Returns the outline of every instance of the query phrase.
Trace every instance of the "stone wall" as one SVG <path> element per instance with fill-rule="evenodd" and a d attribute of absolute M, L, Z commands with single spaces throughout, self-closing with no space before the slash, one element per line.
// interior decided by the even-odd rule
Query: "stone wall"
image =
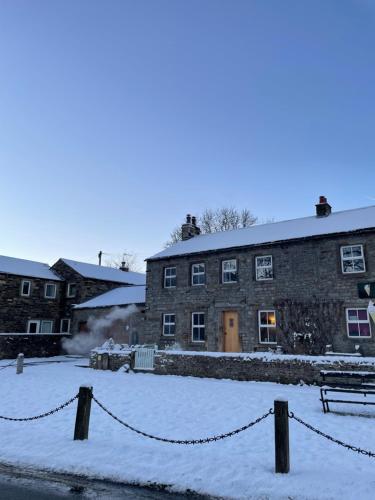
<path fill-rule="evenodd" d="M 319 300 L 339 300 L 343 302 L 341 318 L 332 318 L 337 325 L 337 333 L 333 342 L 333 349 L 338 352 L 354 352 L 354 344 L 360 344 L 361 352 L 367 356 L 375 355 L 375 326 L 372 321 L 372 338 L 348 338 L 344 308 L 351 307 L 367 308 L 368 300 L 358 298 L 357 283 L 370 280 L 375 281 L 375 231 L 359 231 L 342 235 L 332 235 L 328 237 L 318 237 L 273 244 L 207 252 L 198 254 L 147 261 L 146 324 L 146 341 L 156 343 L 162 348 L 176 340 L 184 350 L 222 351 L 224 334 L 222 320 L 224 311 L 237 311 L 239 315 L 239 333 L 242 352 L 265 349 L 269 346 L 259 343 L 258 310 L 276 309 L 276 321 L 278 321 L 278 312 L 275 304 L 286 299 L 308 301 L 314 296 Z M 364 249 L 366 272 L 344 275 L 341 269 L 340 246 L 361 243 Z M 273 255 L 274 279 L 267 281 L 255 281 L 255 258 L 262 255 Z M 206 341 L 200 344 L 192 342 L 191 327 L 191 313 L 197 311 L 206 313 Z M 221 264 L 223 259 L 237 258 L 238 283 L 221 283 Z M 206 284 L 201 286 L 191 286 L 191 265 L 200 262 L 206 263 Z M 176 314 L 176 335 L 172 338 L 162 336 L 162 318 L 164 313 Z M 177 271 L 177 287 L 170 289 L 163 288 L 164 267 L 175 266 Z"/>
<path fill-rule="evenodd" d="M 60 332 L 60 301 L 62 285 L 62 281 L 54 281 L 31 277 L 26 277 L 0 273 L 0 333 L 15 332 L 26 332 L 29 320 L 53 320 L 53 332 Z M 53 283 L 57 285 L 56 298 L 52 299 L 45 298 L 45 287 L 46 283 Z M 31 289 L 30 296 L 21 296 L 21 285 L 23 280 L 31 281 Z"/>
<path fill-rule="evenodd" d="M 65 352 L 62 347 L 62 339 L 68 337 L 67 335 L 39 334 L 9 334 L 5 335 L 0 335 L 0 359 L 15 359 L 19 353 L 23 353 L 25 358 L 36 357 L 42 357 L 55 356 L 66 353 Z"/>
<path fill-rule="evenodd" d="M 342 370 L 375 372 L 375 358 L 358 358 L 298 356 L 267 355 L 263 356 L 259 353 L 245 355 L 211 354 L 165 351 L 157 351 L 155 358 L 155 369 L 151 373 L 158 375 L 173 375 L 251 381 L 274 382 L 286 384 L 297 384 L 302 381 L 307 384 L 321 383 L 320 370 Z M 108 359 L 105 363 L 106 369 L 117 370 L 126 363 L 133 367 L 130 351 L 119 352 L 102 351 L 98 350 L 91 353 L 90 366 L 95 369 L 103 369 L 103 359 Z"/>

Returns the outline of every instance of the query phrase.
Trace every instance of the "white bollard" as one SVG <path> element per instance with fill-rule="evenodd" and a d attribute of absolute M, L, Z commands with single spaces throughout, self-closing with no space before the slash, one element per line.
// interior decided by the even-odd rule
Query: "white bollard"
<path fill-rule="evenodd" d="M 16 370 L 16 374 L 21 374 L 23 373 L 24 359 L 24 354 L 20 353 L 19 355 L 18 353 L 17 359 Z"/>

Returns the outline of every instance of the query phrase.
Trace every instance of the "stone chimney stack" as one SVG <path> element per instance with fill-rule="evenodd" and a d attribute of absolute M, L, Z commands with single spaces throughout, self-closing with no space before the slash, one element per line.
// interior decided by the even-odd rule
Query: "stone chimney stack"
<path fill-rule="evenodd" d="M 324 195 L 319 197 L 319 202 L 316 206 L 316 216 L 319 217 L 325 217 L 330 215 L 331 213 L 331 207 L 329 203 L 328 204 L 327 199 Z"/>
<path fill-rule="evenodd" d="M 181 230 L 182 228 L 182 240 L 184 241 L 189 239 L 195 236 L 200 234 L 200 229 L 196 224 L 196 217 L 189 214 L 186 217 L 186 222 L 182 225 Z"/>
<path fill-rule="evenodd" d="M 122 271 L 127 272 L 129 271 L 129 267 L 127 266 L 125 261 L 123 261 L 122 260 L 121 265 L 119 269 Z"/>

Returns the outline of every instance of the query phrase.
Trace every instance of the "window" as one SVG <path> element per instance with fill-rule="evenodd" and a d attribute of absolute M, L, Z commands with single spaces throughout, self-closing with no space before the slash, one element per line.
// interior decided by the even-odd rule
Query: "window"
<path fill-rule="evenodd" d="M 53 329 L 53 321 L 49 320 L 41 320 L 40 325 L 40 333 L 52 333 Z"/>
<path fill-rule="evenodd" d="M 200 285 L 204 285 L 205 283 L 205 265 L 204 263 L 200 263 L 198 264 L 193 264 L 192 267 L 192 274 L 191 272 L 192 278 L 192 284 L 193 286 Z"/>
<path fill-rule="evenodd" d="M 270 255 L 266 256 L 262 256 L 256 257 L 256 280 L 260 281 L 263 280 L 272 280 L 273 278 L 273 262 L 272 257 L 273 256 Z"/>
<path fill-rule="evenodd" d="M 369 318 L 368 314 L 368 310 L 364 308 L 359 309 L 355 308 L 346 308 L 347 327 L 348 337 L 367 338 L 371 337 L 371 330 Z"/>
<path fill-rule="evenodd" d="M 38 320 L 29 320 L 27 326 L 27 333 L 39 333 L 40 327 L 40 321 Z"/>
<path fill-rule="evenodd" d="M 69 283 L 67 287 L 67 296 L 68 298 L 72 298 L 76 296 L 76 293 L 77 287 L 75 283 Z"/>
<path fill-rule="evenodd" d="M 195 342 L 204 342 L 205 340 L 205 313 L 201 312 L 196 312 L 192 313 L 192 341 Z"/>
<path fill-rule="evenodd" d="M 259 339 L 260 343 L 276 343 L 276 318 L 274 310 L 262 310 L 258 312 L 259 335 Z"/>
<path fill-rule="evenodd" d="M 236 259 L 232 259 L 230 260 L 224 260 L 222 263 L 222 282 L 225 283 L 230 283 L 237 282 L 237 263 Z"/>
<path fill-rule="evenodd" d="M 26 280 L 22 280 L 21 287 L 21 296 L 30 296 L 31 290 L 31 281 Z"/>
<path fill-rule="evenodd" d="M 60 326 L 60 333 L 69 333 L 70 331 L 70 319 L 61 319 Z"/>
<path fill-rule="evenodd" d="M 45 298 L 53 299 L 56 298 L 56 284 L 47 283 L 45 286 Z"/>
<path fill-rule="evenodd" d="M 363 249 L 363 245 L 353 245 L 351 246 L 345 246 L 341 247 L 341 252 L 342 272 L 346 274 L 364 272 L 365 270 L 365 265 Z"/>
<path fill-rule="evenodd" d="M 171 336 L 175 335 L 175 314 L 164 314 L 163 317 L 163 335 L 166 336 Z"/>
<path fill-rule="evenodd" d="M 164 287 L 167 288 L 171 288 L 176 287 L 176 267 L 168 267 L 164 269 Z"/>

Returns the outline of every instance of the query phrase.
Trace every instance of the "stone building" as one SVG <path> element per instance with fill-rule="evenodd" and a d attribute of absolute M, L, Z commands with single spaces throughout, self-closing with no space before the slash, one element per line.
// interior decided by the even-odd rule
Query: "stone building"
<path fill-rule="evenodd" d="M 116 343 L 132 345 L 141 344 L 145 343 L 144 334 L 145 306 L 145 285 L 139 285 L 137 286 L 124 286 L 115 288 L 96 297 L 73 307 L 73 314 L 72 331 L 77 332 L 82 324 L 87 325 L 87 329 L 99 338 L 106 339 L 112 338 Z"/>
<path fill-rule="evenodd" d="M 145 285 L 145 275 L 141 273 L 129 272 L 124 266 L 120 269 L 112 268 L 65 259 L 60 259 L 51 267 L 43 263 L 4 256 L 0 256 L 0 333 L 28 333 L 33 334 L 58 333 L 67 334 L 72 333 L 71 324 L 73 306 L 120 286 Z M 76 327 L 85 328 L 84 322 Z"/>
<path fill-rule="evenodd" d="M 268 350 L 283 342 L 285 333 L 280 326 L 283 309 L 278 305 L 288 300 L 308 302 L 314 300 L 324 303 L 340 301 L 341 305 L 337 316 L 333 316 L 331 324 L 334 328 L 333 349 L 340 352 L 353 352 L 357 347 L 364 355 L 375 355 L 374 326 L 367 312 L 368 298 L 359 298 L 358 286 L 365 282 L 374 288 L 375 276 L 375 206 L 333 213 L 325 197 L 320 197 L 314 216 L 279 222 L 257 225 L 237 230 L 201 235 L 194 219 L 190 215 L 182 228 L 183 240 L 147 259 L 146 324 L 146 336 L 161 346 L 177 342 L 186 350 L 235 351 Z"/>
<path fill-rule="evenodd" d="M 145 274 L 129 271 L 124 265 L 119 269 L 87 263 L 61 258 L 53 265 L 51 269 L 63 278 L 62 292 L 61 297 L 61 313 L 67 321 L 66 326 L 72 334 L 86 329 L 86 321 L 76 322 L 74 328 L 71 328 L 73 306 L 80 304 L 120 286 L 145 285 Z"/>
<path fill-rule="evenodd" d="M 0 333 L 28 332 L 34 334 L 59 332 L 61 327 L 60 303 L 63 286 L 63 279 L 47 265 L 43 263 L 9 257 L 0 256 Z"/>

